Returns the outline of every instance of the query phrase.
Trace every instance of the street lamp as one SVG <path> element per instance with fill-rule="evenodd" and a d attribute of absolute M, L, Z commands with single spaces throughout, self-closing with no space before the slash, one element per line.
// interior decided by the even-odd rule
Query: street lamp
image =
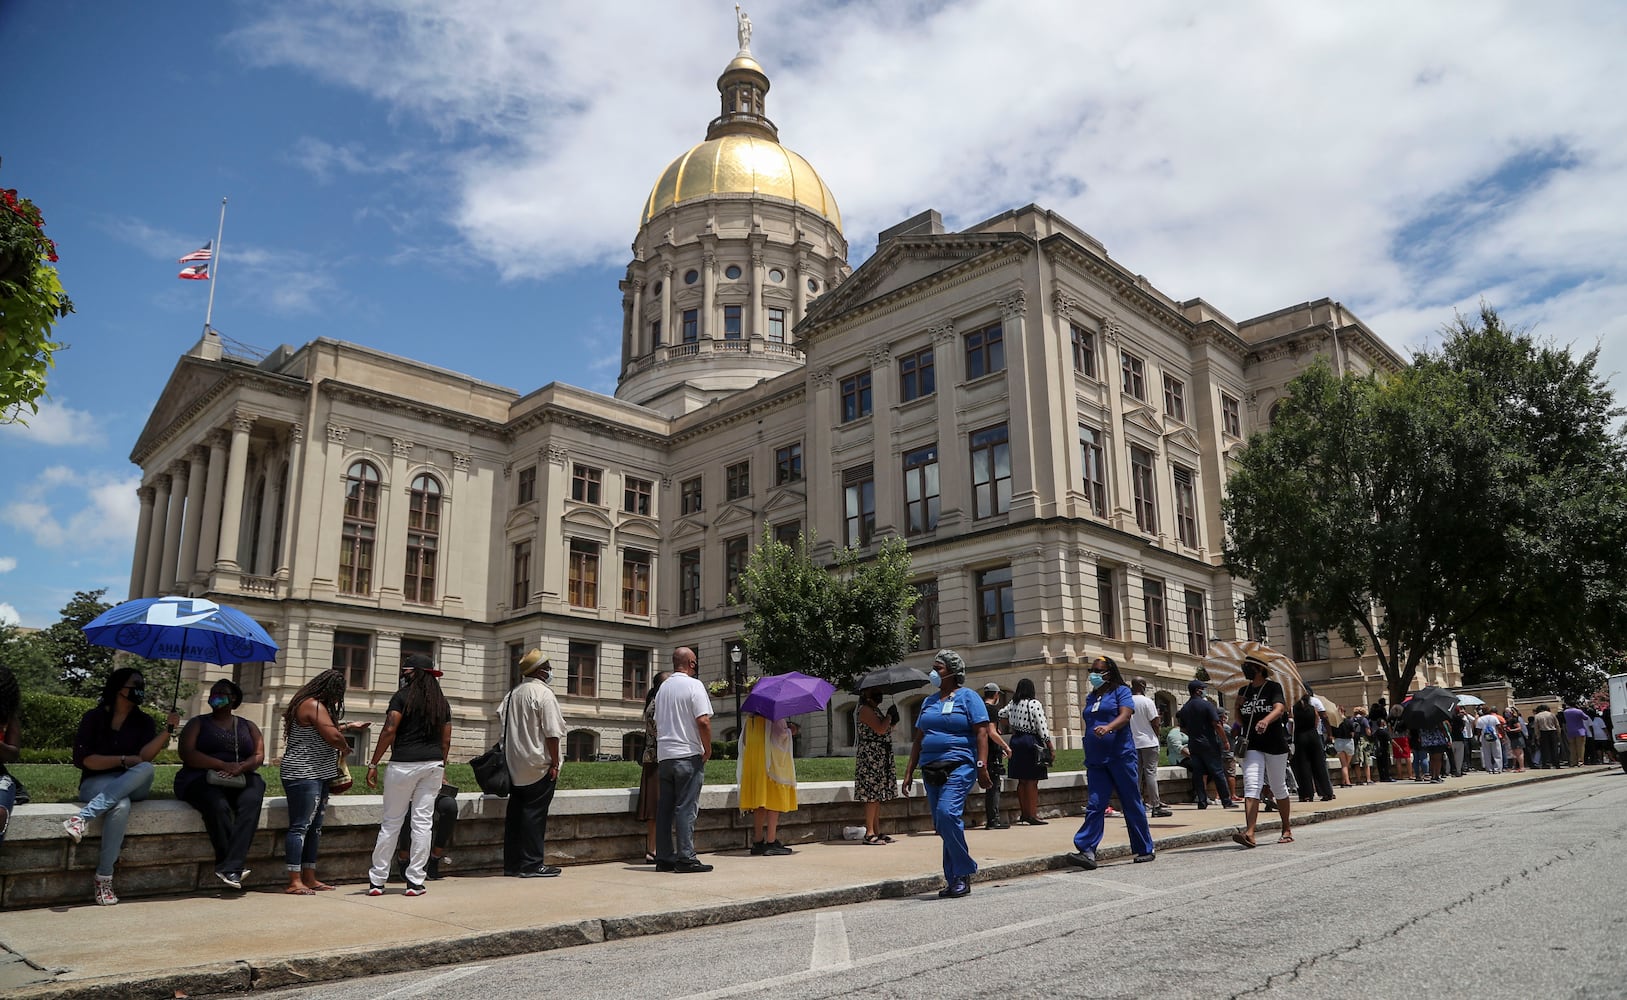
<path fill-rule="evenodd" d="M 746 649 L 743 641 L 739 639 L 729 641 L 727 653 L 731 669 L 731 677 L 736 706 L 736 740 L 740 740 L 742 724 L 741 699 L 746 676 L 747 656 Z"/>

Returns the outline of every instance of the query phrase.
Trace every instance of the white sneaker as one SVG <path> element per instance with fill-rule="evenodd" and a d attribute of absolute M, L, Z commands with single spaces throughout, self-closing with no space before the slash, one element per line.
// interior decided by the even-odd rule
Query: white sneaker
<path fill-rule="evenodd" d="M 112 885 L 112 876 L 104 876 L 96 875 L 94 881 L 94 899 L 96 904 L 104 906 L 119 904 L 119 899 L 114 893 Z"/>
<path fill-rule="evenodd" d="M 87 822 L 81 816 L 75 815 L 63 822 L 64 833 L 75 843 L 80 843 L 87 829 Z"/>

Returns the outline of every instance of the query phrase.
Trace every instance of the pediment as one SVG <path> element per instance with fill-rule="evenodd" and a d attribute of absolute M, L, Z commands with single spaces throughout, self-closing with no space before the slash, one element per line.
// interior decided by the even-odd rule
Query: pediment
<path fill-rule="evenodd" d="M 764 508 L 765 512 L 772 512 L 794 507 L 799 508 L 806 505 L 806 488 L 805 483 L 799 483 L 795 485 L 789 485 L 771 490 L 765 503 Z"/>
<path fill-rule="evenodd" d="M 1196 435 L 1188 426 L 1179 425 L 1166 432 L 1166 442 L 1169 446 L 1178 447 L 1194 454 L 1200 454 L 1201 450 L 1199 441 Z"/>
<path fill-rule="evenodd" d="M 584 524 L 609 531 L 614 526 L 611 519 L 602 508 L 583 505 L 569 507 L 563 516 L 563 521 L 567 523 Z"/>
<path fill-rule="evenodd" d="M 658 522 L 650 518 L 637 515 L 629 515 L 622 518 L 616 527 L 619 534 L 660 540 L 660 530 Z"/>
<path fill-rule="evenodd" d="M 1164 435 L 1164 429 L 1153 412 L 1149 407 L 1137 405 L 1133 407 L 1127 406 L 1123 416 L 1123 421 L 1126 427 L 1144 430 L 1161 439 Z"/>
<path fill-rule="evenodd" d="M 696 517 L 689 517 L 678 522 L 671 533 L 671 537 L 675 540 L 697 535 L 704 536 L 706 529 L 706 524 Z"/>
<path fill-rule="evenodd" d="M 505 533 L 514 531 L 518 529 L 533 526 L 539 521 L 534 504 L 517 508 L 509 514 L 504 527 Z"/>
<path fill-rule="evenodd" d="M 218 363 L 184 356 L 176 366 L 154 405 L 133 449 L 132 458 L 142 454 L 178 420 L 182 418 L 201 401 L 213 394 L 231 374 Z"/>
<path fill-rule="evenodd" d="M 714 524 L 719 527 L 734 525 L 742 522 L 751 523 L 755 516 L 753 511 L 748 508 L 738 504 L 731 504 L 724 507 L 715 519 Z"/>
<path fill-rule="evenodd" d="M 1010 243 L 1013 234 L 941 234 L 926 236 L 902 237 L 890 240 L 835 290 L 823 297 L 810 309 L 808 319 L 817 325 L 828 321 L 840 314 L 869 302 L 885 298 L 935 275 L 957 268 L 981 257 L 998 253 Z"/>

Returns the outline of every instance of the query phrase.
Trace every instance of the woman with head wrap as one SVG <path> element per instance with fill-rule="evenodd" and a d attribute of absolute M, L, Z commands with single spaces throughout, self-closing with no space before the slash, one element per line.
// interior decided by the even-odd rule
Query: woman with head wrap
<path fill-rule="evenodd" d="M 939 691 L 922 701 L 903 783 L 904 794 L 908 794 L 917 765 L 921 766 L 926 794 L 936 830 L 943 843 L 942 862 L 946 885 L 939 895 L 944 898 L 960 898 L 970 893 L 970 878 L 978 869 L 967 848 L 962 819 L 965 799 L 974 781 L 983 789 L 992 783 L 987 771 L 989 718 L 982 698 L 964 687 L 967 665 L 957 652 L 944 648 L 935 657 L 932 678 Z"/>
<path fill-rule="evenodd" d="M 1104 820 L 1112 793 L 1118 793 L 1136 864 L 1155 860 L 1155 848 L 1139 788 L 1139 756 L 1129 727 L 1134 710 L 1133 695 L 1113 659 L 1101 655 L 1093 661 L 1088 679 L 1090 688 L 1083 713 L 1087 793 L 1084 821 L 1074 839 L 1076 853 L 1065 855 L 1068 862 L 1089 871 L 1097 867 L 1096 853 L 1104 832 Z"/>

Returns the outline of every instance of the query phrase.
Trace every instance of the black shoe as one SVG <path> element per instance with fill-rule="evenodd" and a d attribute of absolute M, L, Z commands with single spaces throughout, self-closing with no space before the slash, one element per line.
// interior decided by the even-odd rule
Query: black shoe
<path fill-rule="evenodd" d="M 985 824 L 985 830 L 1001 830 L 1010 829 L 1010 824 L 997 820 Z"/>
<path fill-rule="evenodd" d="M 1239 804 L 1234 800 L 1230 801 L 1226 801 L 1221 804 L 1224 809 L 1229 809 L 1238 808 Z"/>
<path fill-rule="evenodd" d="M 715 870 L 713 865 L 701 862 L 696 859 L 691 859 L 675 862 L 671 870 L 676 873 L 705 873 Z"/>
<path fill-rule="evenodd" d="M 654 863 L 655 870 L 659 872 L 672 872 L 676 869 L 674 862 L 657 859 Z"/>
<path fill-rule="evenodd" d="M 751 844 L 750 853 L 753 856 L 764 856 L 767 852 L 767 842 L 763 841 L 756 841 Z"/>
<path fill-rule="evenodd" d="M 1018 823 L 1032 826 L 1047 825 L 1048 821 L 1035 817 L 1025 816 L 1019 818 Z"/>
<path fill-rule="evenodd" d="M 1088 871 L 1095 870 L 1098 865 L 1093 852 L 1078 852 L 1066 854 L 1065 859 L 1068 863 Z"/>
<path fill-rule="evenodd" d="M 561 875 L 561 869 L 555 866 L 545 865 L 538 869 L 521 872 L 519 877 L 524 878 L 536 878 L 555 877 Z"/>
<path fill-rule="evenodd" d="M 442 859 L 432 855 L 428 860 L 426 868 L 426 880 L 439 880 L 444 877 L 440 871 L 440 867 Z"/>
<path fill-rule="evenodd" d="M 1150 853 L 1134 855 L 1133 863 L 1145 863 L 1154 861 L 1156 857 L 1155 853 Z"/>
<path fill-rule="evenodd" d="M 938 894 L 940 898 L 960 898 L 968 895 L 971 891 L 969 880 L 963 879 L 958 879 L 951 882 L 942 890 Z"/>
<path fill-rule="evenodd" d="M 766 842 L 763 853 L 768 856 L 788 856 L 794 854 L 794 850 L 785 845 L 777 840 Z"/>
<path fill-rule="evenodd" d="M 1172 810 L 1160 806 L 1154 809 L 1150 815 L 1154 818 L 1168 818 L 1173 816 Z"/>
<path fill-rule="evenodd" d="M 415 883 L 408 881 L 404 895 L 410 897 L 415 897 L 425 895 L 427 891 L 426 887 L 420 883 Z"/>
<path fill-rule="evenodd" d="M 1200 802 L 1195 804 L 1197 809 L 1203 810 L 1207 809 L 1209 804 L 1206 802 Z"/>
<path fill-rule="evenodd" d="M 1326 796 L 1320 797 L 1320 801 L 1324 802 L 1328 802 L 1336 800 L 1336 796 L 1331 794 Z"/>

